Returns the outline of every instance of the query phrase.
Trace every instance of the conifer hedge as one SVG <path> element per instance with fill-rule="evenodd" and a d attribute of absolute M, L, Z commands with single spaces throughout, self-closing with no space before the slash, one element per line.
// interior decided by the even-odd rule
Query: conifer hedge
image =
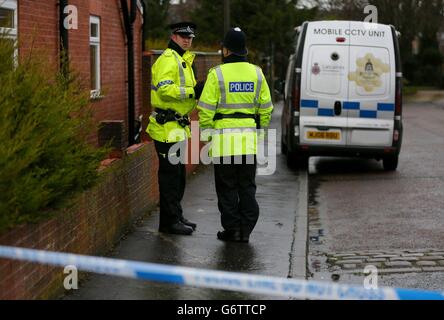
<path fill-rule="evenodd" d="M 51 71 L 54 69 L 33 54 L 22 58 L 18 64 L 13 63 L 14 47 L 4 34 L 0 34 L 0 232 L 19 224 L 37 222 L 54 214 L 59 209 L 69 205 L 75 195 L 93 186 L 99 179 L 97 168 L 108 150 L 90 145 L 86 139 L 97 130 L 89 105 L 89 91 L 82 90 L 78 82 L 70 76 L 66 77 Z"/>

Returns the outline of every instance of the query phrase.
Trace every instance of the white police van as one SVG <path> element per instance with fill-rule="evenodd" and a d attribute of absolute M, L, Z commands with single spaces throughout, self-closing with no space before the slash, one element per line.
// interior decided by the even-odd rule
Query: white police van
<path fill-rule="evenodd" d="M 299 29 L 296 50 L 289 60 L 285 85 L 281 148 L 291 166 L 306 166 L 310 156 L 353 156 L 382 159 L 385 170 L 396 170 L 402 141 L 402 74 L 397 30 L 392 26 L 351 21 L 319 21 L 305 22 Z"/>

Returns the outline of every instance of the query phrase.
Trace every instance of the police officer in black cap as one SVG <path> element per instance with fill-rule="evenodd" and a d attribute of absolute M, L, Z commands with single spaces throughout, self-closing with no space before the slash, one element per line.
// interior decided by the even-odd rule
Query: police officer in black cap
<path fill-rule="evenodd" d="M 256 127 L 265 128 L 269 126 L 273 105 L 269 88 L 264 75 L 260 67 L 248 63 L 247 59 L 246 34 L 237 26 L 226 33 L 223 43 L 223 64 L 210 70 L 205 86 L 198 104 L 200 127 L 204 129 L 216 129 L 212 136 L 211 155 L 215 160 L 214 165 L 215 183 L 218 200 L 218 207 L 221 214 L 221 223 L 224 230 L 217 233 L 217 238 L 222 241 L 239 242 L 249 242 L 250 235 L 255 227 L 259 217 L 259 206 L 256 199 L 256 190 L 257 148 L 256 144 L 257 136 Z"/>
<path fill-rule="evenodd" d="M 186 219 L 183 215 L 181 204 L 185 189 L 186 173 L 184 161 L 177 163 L 170 162 L 170 155 L 175 155 L 183 159 L 181 152 L 186 146 L 186 142 L 190 136 L 190 127 L 189 114 L 194 110 L 203 88 L 203 83 L 198 83 L 193 68 L 195 55 L 189 51 L 195 36 L 196 25 L 190 21 L 171 24 L 171 36 L 168 47 L 152 66 L 152 78 L 151 103 L 154 109 L 147 131 L 154 141 L 159 160 L 158 178 L 160 198 L 160 208 L 159 231 L 165 233 L 185 235 L 191 235 L 196 228 L 196 224 Z M 182 146 L 177 152 L 169 150 L 178 143 Z"/>

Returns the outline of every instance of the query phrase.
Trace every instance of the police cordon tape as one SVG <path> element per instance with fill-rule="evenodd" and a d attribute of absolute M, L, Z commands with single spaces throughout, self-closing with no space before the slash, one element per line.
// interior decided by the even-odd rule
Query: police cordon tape
<path fill-rule="evenodd" d="M 324 282 L 293 279 L 220 271 L 157 264 L 88 256 L 64 253 L 5 246 L 0 246 L 0 258 L 18 260 L 63 267 L 73 266 L 82 271 L 136 279 L 171 283 L 199 287 L 278 296 L 302 299 L 337 300 L 444 300 L 444 292 L 391 288 L 367 289 L 363 287 Z"/>

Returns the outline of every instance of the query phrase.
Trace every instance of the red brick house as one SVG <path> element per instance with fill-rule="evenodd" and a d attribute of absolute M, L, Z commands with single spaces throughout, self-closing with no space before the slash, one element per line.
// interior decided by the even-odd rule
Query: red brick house
<path fill-rule="evenodd" d="M 48 56 L 48 60 L 54 63 L 54 68 L 60 68 L 60 56 L 63 47 L 68 53 L 70 60 L 69 68 L 79 74 L 85 86 L 91 89 L 91 101 L 97 121 L 108 120 L 121 121 L 125 132 L 122 146 L 128 146 L 128 117 L 137 118 L 142 112 L 142 94 L 141 90 L 142 72 L 142 44 L 143 6 L 140 0 L 128 1 L 114 0 L 0 0 L 0 27 L 8 30 L 12 38 L 17 38 L 19 42 L 18 57 L 25 55 L 31 48 L 40 49 Z M 132 100 L 128 94 L 129 90 L 128 79 L 131 75 L 128 71 L 128 66 L 131 62 L 128 58 L 128 28 L 133 19 L 124 17 L 132 14 L 135 18 L 132 24 L 133 36 L 133 69 L 134 81 L 129 82 L 133 87 Z M 133 113 L 129 112 L 129 104 L 132 104 Z"/>
<path fill-rule="evenodd" d="M 109 123 L 90 142 L 97 144 L 111 135 L 117 140 L 116 146 L 121 150 L 122 159 L 108 159 L 104 161 L 103 178 L 98 185 L 77 197 L 73 207 L 66 208 L 50 219 L 34 224 L 23 224 L 0 234 L 0 245 L 93 255 L 106 254 L 138 218 L 154 210 L 158 202 L 157 168 L 158 163 L 152 140 L 133 145 L 129 131 L 140 114 L 144 116 L 144 130 L 150 109 L 150 92 L 151 66 L 160 53 L 153 51 L 143 53 L 142 42 L 143 8 L 141 0 L 0 0 L 0 32 L 6 30 L 12 40 L 17 39 L 19 44 L 15 57 L 17 63 L 31 51 L 46 55 L 54 70 L 64 71 L 67 66 L 60 57 L 62 52 L 66 50 L 70 59 L 68 67 L 80 75 L 83 85 L 91 91 L 91 105 L 97 121 Z M 65 292 L 63 285 L 65 276 L 63 269 L 39 264 L 0 259 L 0 299 L 41 299 L 57 297 Z M 220 63 L 220 56 L 216 54 L 197 53 L 197 67 L 200 80 L 204 79 L 209 68 Z"/>
<path fill-rule="evenodd" d="M 108 251 L 135 219 L 155 208 L 158 197 L 156 173 L 157 159 L 151 143 L 137 144 L 130 147 L 128 126 L 131 108 L 133 119 L 146 112 L 142 112 L 142 40 L 143 8 L 140 0 L 0 0 L 0 32 L 7 31 L 9 39 L 18 41 L 18 48 L 15 57 L 17 63 L 30 52 L 43 54 L 54 68 L 50 71 L 65 70 L 66 64 L 62 63 L 61 54 L 65 49 L 70 57 L 69 68 L 79 74 L 84 87 L 91 91 L 91 106 L 98 121 L 107 121 L 112 125 L 117 125 L 117 130 L 105 130 L 105 134 L 122 133 L 119 141 L 124 160 L 109 159 L 105 163 L 114 170 L 103 170 L 103 179 L 97 186 L 77 197 L 74 206 L 63 210 L 52 218 L 37 224 L 23 224 L 0 234 L 0 244 L 4 245 L 92 255 L 102 254 Z M 0 299 L 30 299 L 54 297 L 63 292 L 63 270 L 43 265 L 0 259 Z M 93 143 L 99 144 L 99 134 L 91 138 Z M 131 32 L 133 32 L 133 49 L 129 50 L 131 42 Z"/>

